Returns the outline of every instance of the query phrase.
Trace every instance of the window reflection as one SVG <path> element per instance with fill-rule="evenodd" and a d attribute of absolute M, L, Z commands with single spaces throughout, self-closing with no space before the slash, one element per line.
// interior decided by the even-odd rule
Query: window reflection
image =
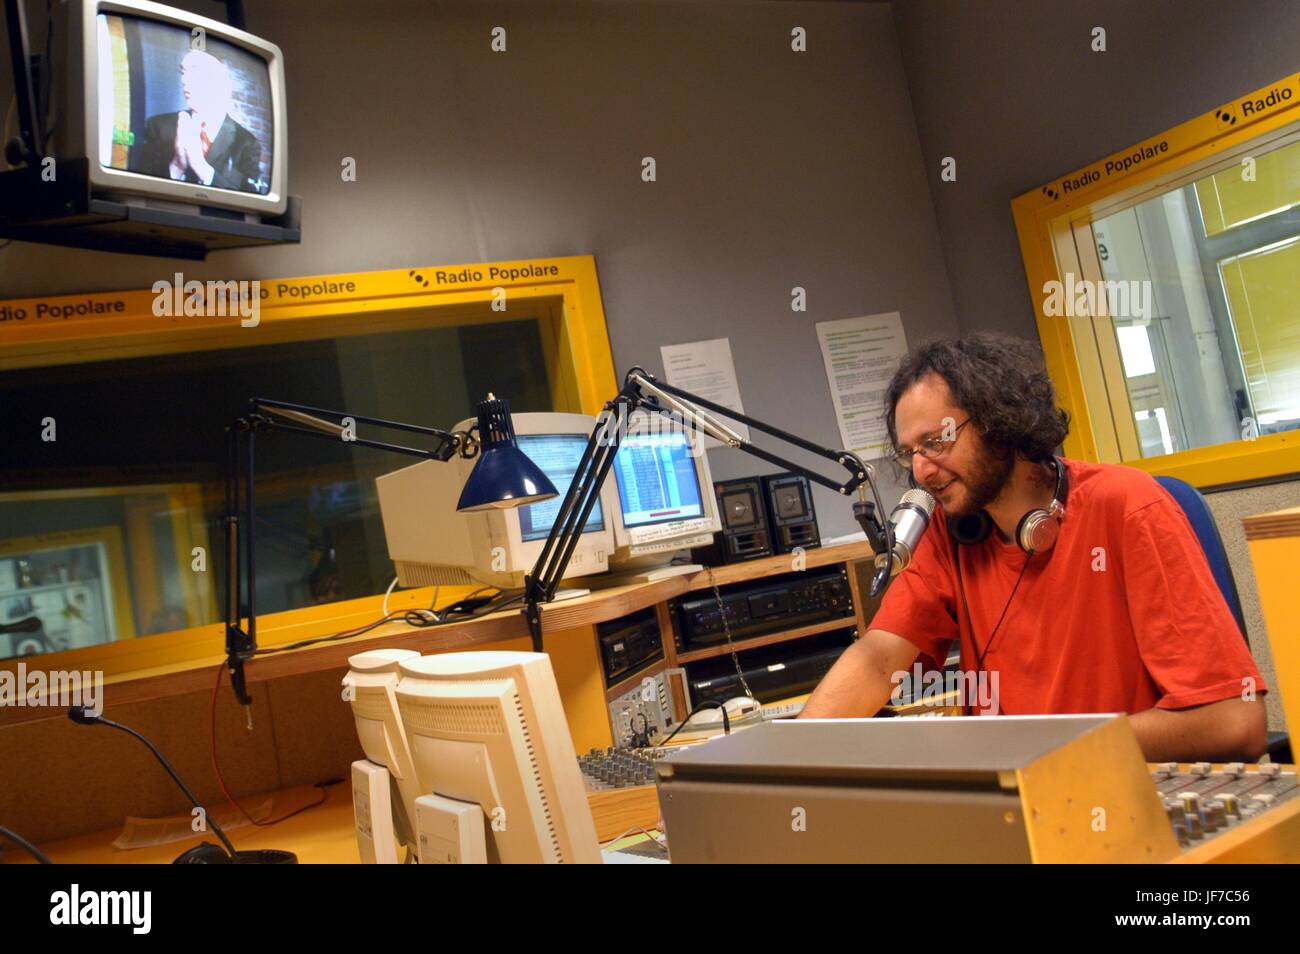
<path fill-rule="evenodd" d="M 0 397 L 12 422 L 31 422 L 31 439 L 14 441 L 0 493 L 0 623 L 35 617 L 41 628 L 22 641 L 0 636 L 0 657 L 57 650 L 218 622 L 224 579 L 222 517 L 226 452 L 225 428 L 256 395 L 446 428 L 467 417 L 489 389 L 510 399 L 513 411 L 554 410 L 538 321 L 527 319 L 14 371 L 0 376 Z M 373 478 L 409 463 L 408 459 L 374 450 L 277 433 L 257 436 L 258 614 L 383 593 L 392 577 Z M 41 441 L 39 421 L 54 418 L 58 440 Z"/>

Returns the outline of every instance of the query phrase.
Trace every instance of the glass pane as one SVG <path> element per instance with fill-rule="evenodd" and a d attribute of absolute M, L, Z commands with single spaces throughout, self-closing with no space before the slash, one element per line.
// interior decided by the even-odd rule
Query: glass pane
<path fill-rule="evenodd" d="M 1300 189 L 1300 144 L 1296 142 L 1093 222 L 1093 234 L 1109 301 L 1129 304 L 1111 311 L 1143 456 L 1154 456 L 1300 427 Z"/>
<path fill-rule="evenodd" d="M 447 429 L 467 418 L 489 390 L 510 400 L 512 411 L 554 411 L 538 321 L 529 319 L 24 370 L 0 375 L 0 398 L 9 420 L 28 428 L 29 439 L 8 442 L 4 493 L 0 493 L 0 623 L 35 619 L 21 639 L 0 634 L 0 657 L 80 646 L 218 622 L 224 583 L 222 517 L 226 452 L 225 428 L 258 396 Z M 382 593 L 392 577 L 373 478 L 416 461 L 408 456 L 286 433 L 257 435 L 257 593 L 259 614 Z M 358 426 L 357 435 L 417 447 L 431 446 L 419 436 Z"/>
<path fill-rule="evenodd" d="M 1225 231 L 1289 209 L 1300 203 L 1300 144 L 1294 144 L 1257 157 L 1247 157 L 1243 164 L 1215 174 L 1194 184 L 1208 237 Z"/>
<path fill-rule="evenodd" d="M 1297 296 L 1297 278 L 1300 274 L 1300 241 L 1291 241 L 1220 262 L 1222 277 L 1241 348 L 1242 358 L 1259 433 L 1267 433 L 1300 425 L 1300 300 Z"/>

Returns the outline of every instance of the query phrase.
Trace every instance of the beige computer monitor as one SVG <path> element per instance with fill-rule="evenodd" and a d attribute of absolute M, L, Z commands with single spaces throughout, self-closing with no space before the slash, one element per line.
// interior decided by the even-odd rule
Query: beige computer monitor
<path fill-rule="evenodd" d="M 601 857 L 591 813 L 549 657 L 537 653 L 480 651 L 427 656 L 402 661 L 396 699 L 413 760 L 419 790 L 443 804 L 477 805 L 482 811 L 482 856 L 490 863 L 600 863 Z M 422 859 L 443 860 L 430 832 L 417 829 Z M 475 847 L 448 847 L 460 857 L 476 857 Z M 429 798 L 422 797 L 423 809 L 429 809 Z"/>
<path fill-rule="evenodd" d="M 366 758 L 353 763 L 351 776 L 359 853 L 364 863 L 397 863 L 399 845 L 415 852 L 416 844 L 412 807 L 419 794 L 413 763 L 397 705 L 395 690 L 401 675 L 400 662 L 420 658 L 417 651 L 398 649 L 378 649 L 357 654 L 349 658 L 349 671 L 343 680 L 343 697 L 350 703 L 360 742 Z"/>
<path fill-rule="evenodd" d="M 377 477 L 376 484 L 388 550 L 401 584 L 407 587 L 439 585 L 488 585 L 506 589 L 523 588 L 526 575 L 536 563 L 597 420 L 589 415 L 555 412 L 525 412 L 511 415 L 518 445 L 557 487 L 558 497 L 513 509 L 460 512 L 455 508 L 462 488 L 476 462 L 457 457 L 446 462 L 426 461 Z M 587 519 L 562 578 L 568 579 L 607 572 L 615 536 L 604 492 Z M 454 426 L 464 431 L 476 422 L 467 419 Z"/>
<path fill-rule="evenodd" d="M 659 575 L 648 571 L 667 568 L 680 551 L 709 546 L 721 528 L 704 436 L 659 414 L 633 413 L 602 491 L 602 499 L 611 517 L 614 545 L 609 557 L 610 570 L 623 577 L 644 573 L 650 581 Z M 701 568 L 687 565 L 676 572 L 692 572 Z"/>

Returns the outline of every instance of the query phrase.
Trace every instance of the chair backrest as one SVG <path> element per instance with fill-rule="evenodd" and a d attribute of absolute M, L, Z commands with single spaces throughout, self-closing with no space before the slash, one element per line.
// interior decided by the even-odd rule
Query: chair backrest
<path fill-rule="evenodd" d="M 1242 609 L 1231 568 L 1219 531 L 1204 496 L 1193 486 L 1177 478 L 1166 476 L 1159 476 L 1155 479 L 1168 491 L 1185 513 L 1203 549 L 1215 580 L 1245 639 L 1249 645 Z"/>

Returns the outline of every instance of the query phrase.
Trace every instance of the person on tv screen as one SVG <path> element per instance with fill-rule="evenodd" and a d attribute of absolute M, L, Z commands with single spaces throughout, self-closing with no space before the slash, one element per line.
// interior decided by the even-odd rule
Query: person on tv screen
<path fill-rule="evenodd" d="M 233 81 L 225 64 L 206 51 L 191 49 L 182 58 L 179 72 L 187 109 L 155 115 L 147 120 L 141 159 L 136 171 L 151 175 L 226 189 L 259 192 L 261 148 L 255 136 L 231 116 Z"/>

